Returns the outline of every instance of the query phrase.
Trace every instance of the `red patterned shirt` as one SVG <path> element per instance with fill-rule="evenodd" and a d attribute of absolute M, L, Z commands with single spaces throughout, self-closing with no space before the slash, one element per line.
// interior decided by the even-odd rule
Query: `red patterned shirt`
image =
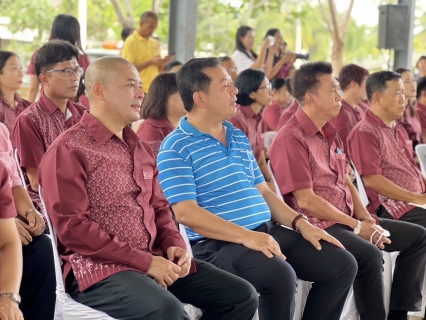
<path fill-rule="evenodd" d="M 141 141 L 129 127 L 124 128 L 122 141 L 86 111 L 79 123 L 58 138 L 47 152 L 40 165 L 39 178 L 45 197 L 45 202 L 60 243 L 59 249 L 61 257 L 65 260 L 63 278 L 73 269 L 81 292 L 94 284 L 118 272 L 125 270 L 133 270 L 146 273 L 149 268 L 154 255 L 164 256 L 170 246 L 187 248 L 172 218 L 169 204 L 162 193 L 157 177 L 158 172 L 152 152 L 147 143 Z"/>
<path fill-rule="evenodd" d="M 299 108 L 299 104 L 296 99 L 290 104 L 290 106 L 285 109 L 280 118 L 278 124 L 277 131 L 283 127 L 287 122 L 296 112 Z"/>
<path fill-rule="evenodd" d="M 294 210 L 307 216 L 311 224 L 323 229 L 328 228 L 336 223 L 332 221 L 320 220 L 310 215 L 306 210 L 302 210 L 292 192 L 305 189 L 312 189 L 315 194 L 323 198 L 339 210 L 349 216 L 353 216 L 353 200 L 349 189 L 345 183 L 345 174 L 349 173 L 349 167 L 346 160 L 346 156 L 343 152 L 343 143 L 337 134 L 337 130 L 328 121 L 323 128 L 323 136 L 310 118 L 300 108 L 295 114 L 278 133 L 270 148 L 270 158 L 275 177 L 284 200 Z"/>
<path fill-rule="evenodd" d="M 4 124 L 0 123 L 0 160 L 7 169 L 8 173 L 9 180 L 9 184 L 10 188 L 18 186 L 22 186 L 22 181 L 19 175 L 16 162 L 14 158 L 14 153 L 12 145 L 9 138 L 9 132 Z"/>
<path fill-rule="evenodd" d="M 142 122 L 138 129 L 137 134 L 140 139 L 148 142 L 154 154 L 155 159 L 157 157 L 160 146 L 162 142 L 167 135 L 174 130 L 173 126 L 167 118 L 161 119 L 148 118 Z"/>
<path fill-rule="evenodd" d="M 426 106 L 417 101 L 416 100 L 415 108 L 417 112 L 421 125 L 421 129 L 423 134 L 425 134 L 426 132 Z"/>
<path fill-rule="evenodd" d="M 259 160 L 260 154 L 264 149 L 264 143 L 263 134 L 259 133 L 258 128 L 262 118 L 261 113 L 259 113 L 256 115 L 250 106 L 237 106 L 237 114 L 229 120 L 233 125 L 243 131 L 248 138 L 250 142 L 253 153 L 256 159 Z"/>
<path fill-rule="evenodd" d="M 425 186 L 420 172 L 414 160 L 412 150 L 412 144 L 405 130 L 399 122 L 395 122 L 394 129 L 388 126 L 370 110 L 366 112 L 365 118 L 354 127 L 348 137 L 348 154 L 350 158 L 354 163 L 360 175 L 381 175 L 400 187 L 409 191 L 420 194 L 425 192 Z M 414 208 L 406 202 L 390 199 L 383 196 L 379 195 L 380 202 L 393 217 L 397 220 L 407 212 Z"/>
<path fill-rule="evenodd" d="M 0 219 L 5 219 L 12 218 L 16 217 L 17 213 L 12 195 L 10 186 L 8 180 L 9 180 L 8 171 L 2 162 L 0 160 Z"/>
<path fill-rule="evenodd" d="M 12 136 L 12 132 L 14 124 L 19 115 L 32 103 L 24 99 L 20 98 L 18 94 L 15 94 L 14 98 L 15 98 L 16 107 L 14 108 L 2 97 L 0 95 L 0 120 L 6 127 L 9 133 L 9 139 L 13 142 Z M 16 147 L 13 145 L 14 149 Z"/>
<path fill-rule="evenodd" d="M 80 105 L 67 101 L 67 112 L 65 116 L 50 99 L 43 93 L 38 101 L 34 103 L 23 112 L 18 118 L 13 129 L 13 139 L 18 151 L 21 168 L 38 168 L 42 157 L 55 139 L 63 132 L 79 122 L 85 109 Z M 33 201 L 39 208 L 44 213 L 38 193 L 33 191 L 28 181 L 27 189 L 30 196 Z"/>

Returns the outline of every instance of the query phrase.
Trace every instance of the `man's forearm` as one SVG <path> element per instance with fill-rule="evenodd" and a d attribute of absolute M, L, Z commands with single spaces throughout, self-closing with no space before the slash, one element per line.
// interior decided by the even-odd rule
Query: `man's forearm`
<path fill-rule="evenodd" d="M 30 209 L 34 209 L 34 205 L 26 190 L 23 186 L 16 186 L 11 189 L 16 209 L 19 215 L 25 218 L 25 213 Z"/>
<path fill-rule="evenodd" d="M 385 197 L 396 200 L 401 201 L 410 202 L 414 202 L 420 196 L 412 192 L 406 190 L 398 186 L 383 176 L 381 175 L 364 175 L 362 176 L 365 186 L 372 189 L 379 194 Z"/>
<path fill-rule="evenodd" d="M 348 215 L 340 211 L 335 207 L 327 201 L 321 197 L 316 195 L 312 190 L 301 190 L 293 192 L 298 202 L 299 207 L 304 210 L 308 211 L 311 216 L 321 220 L 334 222 L 346 225 L 352 228 L 355 228 L 357 224 L 356 220 Z"/>
<path fill-rule="evenodd" d="M 185 201 L 172 205 L 173 211 L 177 218 L 178 222 L 190 228 L 197 233 L 207 238 L 242 244 L 247 234 L 248 230 L 238 225 L 223 219 L 215 215 L 207 210 L 202 208 L 194 201 Z"/>
<path fill-rule="evenodd" d="M 149 60 L 149 61 L 141 63 L 134 64 L 134 65 L 138 72 L 142 71 L 143 70 L 152 65 L 152 60 Z"/>
<path fill-rule="evenodd" d="M 362 202 L 358 191 L 351 181 L 348 175 L 346 173 L 345 178 L 345 182 L 351 193 L 354 209 L 354 217 L 359 220 L 360 220 L 370 215 L 366 209 Z"/>

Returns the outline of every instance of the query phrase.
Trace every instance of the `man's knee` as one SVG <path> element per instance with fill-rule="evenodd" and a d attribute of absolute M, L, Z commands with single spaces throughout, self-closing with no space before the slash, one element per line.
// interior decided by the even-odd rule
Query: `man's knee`
<path fill-rule="evenodd" d="M 172 296 L 167 296 L 162 299 L 158 305 L 157 316 L 152 319 L 177 320 L 189 320 L 189 316 L 185 310 L 183 304 L 176 298 Z"/>
<path fill-rule="evenodd" d="M 359 254 L 357 258 L 358 264 L 358 272 L 366 272 L 364 271 L 373 272 L 378 271 L 380 274 L 383 270 L 383 255 L 381 250 L 377 247 L 371 244 L 371 245 L 364 246 L 363 250 Z"/>
<path fill-rule="evenodd" d="M 277 257 L 268 260 L 264 267 L 260 270 L 258 275 L 259 279 L 263 284 L 263 293 L 269 292 L 272 293 L 286 293 L 291 294 L 296 292 L 298 278 L 294 270 L 290 264 Z"/>

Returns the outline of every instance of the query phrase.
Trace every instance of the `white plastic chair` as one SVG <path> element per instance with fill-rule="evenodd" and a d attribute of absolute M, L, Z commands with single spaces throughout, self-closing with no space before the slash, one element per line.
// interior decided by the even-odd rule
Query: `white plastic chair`
<path fill-rule="evenodd" d="M 357 188 L 361 198 L 361 200 L 364 206 L 365 206 L 366 208 L 369 203 L 368 197 L 362 179 L 357 170 L 353 162 L 351 161 L 352 166 L 355 174 L 357 184 Z"/>
<path fill-rule="evenodd" d="M 15 161 L 17 165 L 21 180 L 24 187 L 26 186 L 26 183 L 24 174 L 20 164 L 20 160 L 19 158 L 18 151 L 19 150 L 15 149 L 14 154 Z"/>
<path fill-rule="evenodd" d="M 426 144 L 418 144 L 415 148 L 416 153 L 419 159 L 421 170 L 422 174 L 426 176 Z"/>
<path fill-rule="evenodd" d="M 277 134 L 278 133 L 274 131 L 270 131 L 265 133 L 264 134 L 264 146 L 267 148 L 269 148 L 275 138 Z"/>
<path fill-rule="evenodd" d="M 54 320 L 94 320 L 92 319 L 101 320 L 115 320 L 103 312 L 95 310 L 89 307 L 79 303 L 70 297 L 65 291 L 64 283 L 62 277 L 62 270 L 61 268 L 62 262 L 57 249 L 57 237 L 56 232 L 52 225 L 47 209 L 45 205 L 41 187 L 39 187 L 39 194 L 43 205 L 46 210 L 46 218 L 50 232 L 50 237 L 52 245 L 55 266 L 56 286 L 56 302 Z"/>

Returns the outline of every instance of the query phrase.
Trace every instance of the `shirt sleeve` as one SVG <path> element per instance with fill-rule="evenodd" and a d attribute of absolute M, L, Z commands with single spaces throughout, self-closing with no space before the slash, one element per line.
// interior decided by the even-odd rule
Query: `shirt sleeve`
<path fill-rule="evenodd" d="M 275 179 L 278 184 L 281 194 L 284 195 L 294 191 L 313 188 L 312 175 L 311 170 L 309 165 L 308 152 L 301 142 L 293 136 L 281 130 L 270 148 L 270 157 Z"/>
<path fill-rule="evenodd" d="M 0 160 L 0 218 L 3 219 L 14 218 L 17 214 L 14 203 L 9 183 L 9 179 L 8 172 L 4 165 Z"/>
<path fill-rule="evenodd" d="M 191 165 L 185 161 L 181 155 L 174 150 L 162 149 L 158 155 L 157 159 L 157 163 L 159 171 L 159 180 L 164 193 L 171 205 L 179 202 L 190 200 L 197 200 L 197 193 L 194 175 Z"/>
<path fill-rule="evenodd" d="M 273 130 L 277 130 L 278 125 L 281 114 L 281 109 L 279 105 L 271 105 L 265 108 L 262 116 L 268 127 Z"/>
<path fill-rule="evenodd" d="M 15 146 L 17 146 L 20 163 L 21 167 L 28 168 L 38 168 L 41 160 L 46 150 L 45 150 L 42 136 L 35 124 L 29 119 L 25 116 L 21 115 L 15 123 L 13 130 L 13 138 Z"/>
<path fill-rule="evenodd" d="M 245 70 L 250 68 L 253 64 L 255 61 L 251 59 L 245 54 L 237 50 L 233 53 L 233 59 L 237 67 L 238 71 L 238 73 L 240 73 Z"/>
<path fill-rule="evenodd" d="M 133 38 L 128 38 L 124 43 L 121 53 L 123 58 L 130 62 L 130 63 L 135 64 L 136 62 L 136 56 L 134 43 Z"/>
<path fill-rule="evenodd" d="M 348 155 L 350 159 L 354 164 L 356 168 L 360 175 L 382 175 L 380 147 L 378 139 L 373 133 L 367 132 L 359 129 L 359 126 L 349 135 L 347 143 L 348 147 Z"/>
<path fill-rule="evenodd" d="M 105 263 L 118 263 L 132 267 L 145 273 L 149 269 L 153 256 L 149 253 L 132 248 L 127 242 L 123 242 L 118 238 L 103 231 L 97 223 L 90 219 L 90 211 L 88 195 L 86 190 L 87 176 L 87 164 L 85 158 L 77 151 L 62 144 L 57 144 L 50 148 L 41 162 L 39 170 L 39 182 L 42 187 L 47 211 L 56 230 L 58 238 L 65 247 L 74 252 Z"/>

